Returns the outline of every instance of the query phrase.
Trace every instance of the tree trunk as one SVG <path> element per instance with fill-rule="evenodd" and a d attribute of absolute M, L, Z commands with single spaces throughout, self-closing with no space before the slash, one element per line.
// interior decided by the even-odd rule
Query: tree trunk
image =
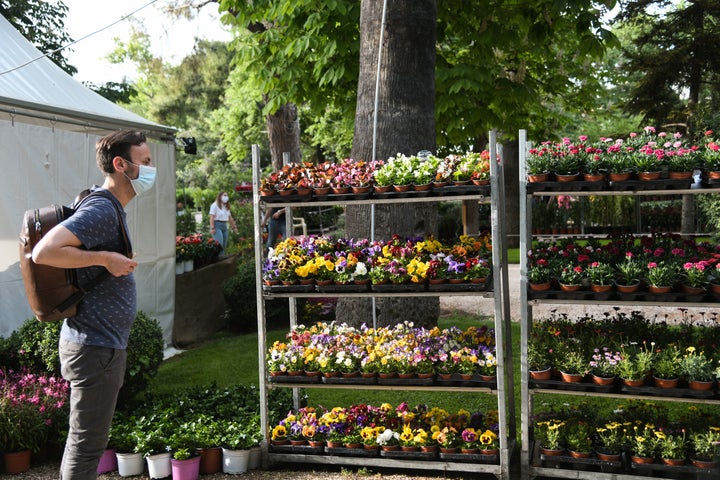
<path fill-rule="evenodd" d="M 386 159 L 398 153 L 411 155 L 423 150 L 435 151 L 435 85 L 434 78 L 437 5 L 435 0 L 395 0 L 388 2 L 382 51 L 377 122 L 376 159 Z M 362 0 L 360 27 L 360 68 L 352 159 L 371 159 L 373 150 L 373 121 L 378 51 L 382 19 L 383 1 Z M 437 206 L 433 203 L 404 203 L 400 200 L 397 204 L 375 206 L 375 239 L 388 240 L 393 233 L 405 238 L 438 233 Z M 439 314 L 439 299 L 435 297 L 415 297 L 411 298 L 376 298 L 377 325 L 391 325 L 404 320 L 412 321 L 417 325 L 435 325 Z M 372 324 L 371 299 L 340 299 L 337 310 L 337 319 L 355 326 L 363 323 Z M 352 238 L 371 238 L 371 206 L 349 206 L 346 212 L 346 235 Z"/>
<path fill-rule="evenodd" d="M 277 170 L 281 169 L 283 165 L 283 153 L 288 152 L 290 155 L 290 162 L 297 163 L 301 161 L 300 140 L 299 124 L 296 105 L 291 102 L 282 106 L 273 114 L 267 116 L 266 121 L 267 129 L 273 168 Z"/>

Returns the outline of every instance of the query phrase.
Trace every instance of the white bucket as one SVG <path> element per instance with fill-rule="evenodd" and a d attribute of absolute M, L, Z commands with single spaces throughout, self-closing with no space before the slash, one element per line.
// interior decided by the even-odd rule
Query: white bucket
<path fill-rule="evenodd" d="M 172 472 L 171 465 L 171 454 L 167 452 L 146 457 L 148 467 L 149 477 L 156 479 L 163 478 L 171 476 Z"/>
<path fill-rule="evenodd" d="M 144 459 L 140 453 L 116 453 L 118 471 L 120 475 L 124 477 L 141 475 L 144 470 Z"/>
<path fill-rule="evenodd" d="M 250 452 L 250 450 L 232 450 L 223 448 L 223 473 L 230 474 L 242 474 L 247 472 Z"/>

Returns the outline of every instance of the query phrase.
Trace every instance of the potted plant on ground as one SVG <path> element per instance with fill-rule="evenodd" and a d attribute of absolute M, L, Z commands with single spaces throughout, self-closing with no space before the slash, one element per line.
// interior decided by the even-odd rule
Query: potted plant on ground
<path fill-rule="evenodd" d="M 197 442 L 194 436 L 194 430 L 190 423 L 184 422 L 178 426 L 178 428 L 168 439 L 169 446 L 172 450 L 171 467 L 172 475 L 174 479 L 183 479 L 198 478 L 200 467 L 200 457 L 196 450 Z"/>
<path fill-rule="evenodd" d="M 221 423 L 222 436 L 221 440 L 223 447 L 223 472 L 227 474 L 241 474 L 247 472 L 250 452 L 250 449 L 254 442 L 254 431 L 259 430 L 259 426 L 252 422 L 245 423 L 236 419 L 232 419 Z M 272 434 L 275 440 L 283 436 L 287 439 L 287 432 L 282 425 L 277 425 L 273 430 Z M 283 427 L 282 431 L 277 427 Z"/>

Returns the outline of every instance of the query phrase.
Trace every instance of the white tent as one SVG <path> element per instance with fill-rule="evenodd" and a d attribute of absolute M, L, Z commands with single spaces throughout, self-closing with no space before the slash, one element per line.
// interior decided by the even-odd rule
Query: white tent
<path fill-rule="evenodd" d="M 175 154 L 174 129 L 151 122 L 114 104 L 88 89 L 45 58 L 4 18 L 0 16 L 0 143 L 0 282 L 0 337 L 6 337 L 33 316 L 26 301 L 19 265 L 18 236 L 24 210 L 54 203 L 70 203 L 77 193 L 93 184 L 101 184 L 104 180 L 95 163 L 95 142 L 104 134 L 121 129 L 136 129 L 146 132 L 158 172 L 157 185 L 147 194 L 131 201 L 126 208 L 133 247 L 139 262 L 136 278 L 138 286 L 138 308 L 158 320 L 162 326 L 166 344 L 170 344 L 174 314 L 175 212 Z"/>

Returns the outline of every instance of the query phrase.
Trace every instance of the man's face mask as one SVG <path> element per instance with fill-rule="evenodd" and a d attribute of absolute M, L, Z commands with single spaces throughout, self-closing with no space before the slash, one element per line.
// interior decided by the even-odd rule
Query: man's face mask
<path fill-rule="evenodd" d="M 136 179 L 132 179 L 125 174 L 126 178 L 130 181 L 133 188 L 137 196 L 139 196 L 148 191 L 153 187 L 156 179 L 156 168 L 140 164 L 142 165 L 137 165 L 139 169 L 139 174 Z M 134 164 L 133 162 L 128 162 Z"/>

